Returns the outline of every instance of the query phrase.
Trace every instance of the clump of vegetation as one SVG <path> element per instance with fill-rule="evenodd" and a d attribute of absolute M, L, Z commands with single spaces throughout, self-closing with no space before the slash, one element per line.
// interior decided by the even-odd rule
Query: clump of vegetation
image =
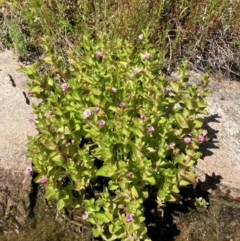
<path fill-rule="evenodd" d="M 33 170 L 39 174 L 34 181 L 45 184 L 47 198 L 57 199 L 59 209 L 79 207 L 84 208 L 82 218 L 93 225 L 93 233 L 96 238 L 100 236 L 105 240 L 151 240 L 146 236 L 147 230 L 144 221 L 144 201 L 148 199 L 156 200 L 158 208 L 164 207 L 166 202 L 181 202 L 179 188 L 195 182 L 195 174 L 189 170 L 201 155 L 199 151 L 199 146 L 204 140 L 203 119 L 199 118 L 198 114 L 206 114 L 206 103 L 204 99 L 208 93 L 207 85 L 208 81 L 207 76 L 203 77 L 201 87 L 195 84 L 189 85 L 186 74 L 187 68 L 186 61 L 179 68 L 181 79 L 177 81 L 168 80 L 159 67 L 158 51 L 148 42 L 149 34 L 148 30 L 137 36 L 134 44 L 127 40 L 119 39 L 115 42 L 109 40 L 107 34 L 100 34 L 93 39 L 85 32 L 78 45 L 78 54 L 70 50 L 67 54 L 68 67 L 64 68 L 61 56 L 55 57 L 49 42 L 45 38 L 45 47 L 48 53 L 44 60 L 48 70 L 46 74 L 39 74 L 37 64 L 23 68 L 22 72 L 27 73 L 31 80 L 28 85 L 31 93 L 43 101 L 34 108 L 37 118 L 34 123 L 39 131 L 38 135 L 29 139 L 29 158 L 33 161 Z"/>
<path fill-rule="evenodd" d="M 205 133 L 202 127 L 203 121 L 198 114 L 206 114 L 206 103 L 204 99 L 209 92 L 207 88 L 208 76 L 203 76 L 201 85 L 189 84 L 186 72 L 189 66 L 194 69 L 218 72 L 234 77 L 239 76 L 239 45 L 236 39 L 239 34 L 239 2 L 223 0 L 199 1 L 177 0 L 173 1 L 139 0 L 115 0 L 111 1 L 81 0 L 12 0 L 4 5 L 8 8 L 1 17 L 17 54 L 27 56 L 26 49 L 41 47 L 44 53 L 39 60 L 20 70 L 28 75 L 30 80 L 28 85 L 30 93 L 41 101 L 34 109 L 37 117 L 34 122 L 40 134 L 29 139 L 29 157 L 33 163 L 33 169 L 38 175 L 34 181 L 44 183 L 46 190 L 46 197 L 56 199 L 58 203 L 58 209 L 79 207 L 83 209 L 82 218 L 93 225 L 93 235 L 108 240 L 149 240 L 145 223 L 144 203 L 148 200 L 153 200 L 159 209 L 169 202 L 181 202 L 179 188 L 195 182 L 195 174 L 189 170 L 201 155 L 198 148 L 204 140 Z M 166 76 L 177 66 L 181 77 L 178 81 L 171 80 Z M 28 166 L 27 173 L 31 173 L 32 169 Z M 202 205 L 208 205 L 200 200 Z"/>

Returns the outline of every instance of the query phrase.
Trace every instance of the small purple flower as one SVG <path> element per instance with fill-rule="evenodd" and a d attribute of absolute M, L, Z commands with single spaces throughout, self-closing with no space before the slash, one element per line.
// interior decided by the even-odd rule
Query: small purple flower
<path fill-rule="evenodd" d="M 141 113 L 140 118 L 141 120 L 145 120 L 145 116 L 142 114 Z"/>
<path fill-rule="evenodd" d="M 98 121 L 98 125 L 100 126 L 104 126 L 105 125 L 105 121 L 102 119 Z"/>
<path fill-rule="evenodd" d="M 119 106 L 121 109 L 125 109 L 126 106 L 124 102 L 121 102 L 119 105 Z"/>
<path fill-rule="evenodd" d="M 173 149 L 176 144 L 173 142 L 172 142 L 167 146 L 171 149 Z"/>
<path fill-rule="evenodd" d="M 117 91 L 118 90 L 114 87 L 112 87 L 111 90 L 112 93 L 116 93 Z"/>
<path fill-rule="evenodd" d="M 98 57 L 102 57 L 102 53 L 99 51 L 95 51 L 95 56 Z"/>
<path fill-rule="evenodd" d="M 141 34 L 137 37 L 141 40 L 145 37 L 143 36 L 145 35 Z"/>
<path fill-rule="evenodd" d="M 135 69 L 134 67 L 134 72 L 137 74 L 141 72 L 141 70 L 140 69 L 136 67 Z"/>
<path fill-rule="evenodd" d="M 27 166 L 25 170 L 26 175 L 27 174 L 31 174 L 32 172 L 32 167 L 28 166 Z"/>
<path fill-rule="evenodd" d="M 47 183 L 48 179 L 46 176 L 42 176 L 41 181 L 42 185 L 43 184 Z"/>
<path fill-rule="evenodd" d="M 134 76 L 134 74 L 132 73 L 130 73 L 128 74 L 129 78 L 133 78 Z"/>
<path fill-rule="evenodd" d="M 130 213 L 129 212 L 126 216 L 126 220 L 127 222 L 131 222 L 133 219 L 133 215 Z"/>
<path fill-rule="evenodd" d="M 34 94 L 30 92 L 28 92 L 28 97 L 34 97 Z"/>
<path fill-rule="evenodd" d="M 30 118 L 28 121 L 30 124 L 34 123 L 34 120 Z"/>
<path fill-rule="evenodd" d="M 150 133 L 154 131 L 155 130 L 153 126 L 148 126 L 147 128 L 147 132 Z"/>
<path fill-rule="evenodd" d="M 127 177 L 131 177 L 132 176 L 132 172 L 128 172 L 127 175 Z"/>
<path fill-rule="evenodd" d="M 149 60 L 150 56 L 151 56 L 150 53 L 145 53 L 144 58 L 148 60 Z"/>
<path fill-rule="evenodd" d="M 189 137 L 185 137 L 184 140 L 185 143 L 188 144 L 191 142 L 191 138 Z"/>
<path fill-rule="evenodd" d="M 96 113 L 99 111 L 99 107 L 94 107 L 93 109 L 95 114 Z"/>
<path fill-rule="evenodd" d="M 85 212 L 82 216 L 82 219 L 85 220 L 89 217 L 88 212 L 86 210 Z"/>
<path fill-rule="evenodd" d="M 67 83 L 66 82 L 62 84 L 61 83 L 61 87 L 63 91 L 66 91 L 69 87 Z"/>
<path fill-rule="evenodd" d="M 91 117 L 91 111 L 88 109 L 86 109 L 83 113 L 83 114 L 87 119 L 90 115 Z"/>
<path fill-rule="evenodd" d="M 202 94 L 199 92 L 198 94 L 197 92 L 197 97 L 201 97 Z"/>
<path fill-rule="evenodd" d="M 197 138 L 197 139 L 199 142 L 203 142 L 204 140 L 204 136 L 201 134 L 199 134 Z"/>

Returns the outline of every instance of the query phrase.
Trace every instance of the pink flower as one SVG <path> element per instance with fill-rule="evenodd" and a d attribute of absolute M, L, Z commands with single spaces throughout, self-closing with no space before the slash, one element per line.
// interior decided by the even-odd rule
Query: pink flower
<path fill-rule="evenodd" d="M 34 97 L 34 94 L 30 92 L 28 92 L 28 97 Z"/>
<path fill-rule="evenodd" d="M 191 142 L 191 138 L 189 137 L 185 137 L 184 140 L 185 143 L 188 144 Z"/>
<path fill-rule="evenodd" d="M 197 92 L 197 97 L 201 97 L 202 94 L 199 92 L 198 94 Z"/>
<path fill-rule="evenodd" d="M 90 115 L 91 117 L 91 111 L 88 109 L 86 109 L 83 113 L 83 114 L 87 119 Z"/>
<path fill-rule="evenodd" d="M 69 87 L 67 83 L 63 83 L 62 85 L 61 83 L 61 87 L 63 91 L 66 91 Z"/>
<path fill-rule="evenodd" d="M 203 142 L 204 140 L 204 136 L 201 134 L 199 134 L 197 138 L 197 139 L 199 142 Z"/>
<path fill-rule="evenodd" d="M 111 90 L 112 93 L 116 93 L 117 91 L 118 90 L 114 87 L 112 87 Z"/>
<path fill-rule="evenodd" d="M 176 144 L 173 142 L 172 142 L 167 146 L 171 149 L 173 149 Z"/>
<path fill-rule="evenodd" d="M 125 109 L 126 106 L 124 102 L 121 102 L 119 105 L 119 106 L 121 109 Z"/>
<path fill-rule="evenodd" d="M 148 126 L 147 128 L 147 132 L 150 133 L 154 131 L 155 130 L 153 126 Z"/>
<path fill-rule="evenodd" d="M 128 172 L 127 175 L 127 177 L 131 177 L 132 176 L 132 172 Z"/>
<path fill-rule="evenodd" d="M 105 125 L 105 121 L 102 119 L 98 121 L 98 125 L 100 126 L 104 126 Z"/>
<path fill-rule="evenodd" d="M 85 212 L 82 216 L 82 219 L 85 220 L 89 217 L 88 212 L 86 210 Z"/>
<path fill-rule="evenodd" d="M 28 121 L 30 124 L 34 123 L 34 120 L 30 118 Z"/>
<path fill-rule="evenodd" d="M 142 114 L 141 113 L 140 118 L 141 120 L 145 120 L 145 116 Z"/>
<path fill-rule="evenodd" d="M 31 174 L 32 172 L 32 167 L 28 166 L 27 166 L 25 170 L 26 175 L 27 174 Z"/>
<path fill-rule="evenodd" d="M 150 56 L 150 53 L 145 53 L 144 58 L 148 60 L 149 60 Z"/>
<path fill-rule="evenodd" d="M 41 181 L 42 185 L 43 184 L 47 183 L 48 179 L 46 176 L 42 176 Z"/>
<path fill-rule="evenodd" d="M 137 37 L 141 40 L 145 37 L 143 36 L 145 35 L 141 34 Z"/>
<path fill-rule="evenodd" d="M 95 114 L 96 113 L 99 111 L 99 107 L 94 107 L 93 109 Z"/>
<path fill-rule="evenodd" d="M 132 73 L 130 73 L 128 74 L 129 78 L 133 78 L 134 76 L 134 74 Z"/>
<path fill-rule="evenodd" d="M 141 72 L 141 70 L 140 69 L 136 67 L 135 69 L 134 67 L 134 72 L 137 74 Z"/>
<path fill-rule="evenodd" d="M 130 213 L 129 212 L 126 216 L 126 220 L 127 222 L 131 222 L 133 219 L 133 215 Z"/>
<path fill-rule="evenodd" d="M 96 51 L 95 54 L 96 57 L 102 57 L 102 53 L 100 51 Z"/>

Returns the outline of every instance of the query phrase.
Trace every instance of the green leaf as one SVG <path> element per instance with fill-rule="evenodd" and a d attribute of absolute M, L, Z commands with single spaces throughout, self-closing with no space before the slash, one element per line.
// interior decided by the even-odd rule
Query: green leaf
<path fill-rule="evenodd" d="M 159 124 L 163 124 L 167 122 L 167 118 L 163 117 L 160 117 L 160 119 Z"/>
<path fill-rule="evenodd" d="M 44 89 L 39 86 L 35 86 L 30 88 L 31 93 L 41 93 L 43 90 Z"/>
<path fill-rule="evenodd" d="M 195 152 L 194 156 L 193 154 L 194 159 L 196 159 L 196 160 L 202 156 L 203 155 L 202 152 Z"/>
<path fill-rule="evenodd" d="M 190 111 L 186 108 L 184 108 L 183 111 L 183 115 L 185 119 L 189 119 L 188 118 L 190 115 Z"/>
<path fill-rule="evenodd" d="M 50 142 L 44 142 L 46 143 L 41 143 L 49 150 L 56 150 L 56 145 L 54 143 Z"/>
<path fill-rule="evenodd" d="M 183 179 L 182 178 L 179 182 L 179 186 L 186 186 L 190 184 L 192 183 L 187 180 Z"/>
<path fill-rule="evenodd" d="M 180 127 L 184 128 L 188 128 L 188 126 L 187 122 L 183 116 L 179 113 L 176 113 L 175 116 L 175 118 Z"/>
<path fill-rule="evenodd" d="M 194 120 L 193 123 L 194 127 L 197 128 L 201 128 L 203 124 L 203 120 L 197 119 L 199 120 Z"/>
<path fill-rule="evenodd" d="M 127 162 L 122 161 L 118 161 L 118 166 L 119 168 L 124 167 L 128 166 L 127 165 Z"/>
<path fill-rule="evenodd" d="M 98 237 L 102 235 L 104 231 L 103 229 L 104 228 L 98 227 L 93 229 L 93 233 L 94 237 Z"/>
<path fill-rule="evenodd" d="M 111 180 L 108 182 L 108 186 L 109 190 L 115 190 L 120 187 L 119 186 L 119 185 L 115 183 Z"/>
<path fill-rule="evenodd" d="M 179 90 L 179 84 L 178 83 L 174 81 L 170 81 L 170 84 L 173 90 L 177 93 Z"/>
<path fill-rule="evenodd" d="M 56 165 L 60 166 L 64 163 L 63 162 L 61 154 L 57 153 L 57 154 L 51 157 L 51 154 L 50 156 L 50 160 L 54 162 L 55 165 L 56 163 Z"/>
<path fill-rule="evenodd" d="M 100 102 L 98 98 L 95 98 L 95 96 L 91 94 L 90 93 L 89 98 L 90 100 L 94 106 L 99 106 L 99 102 Z"/>
<path fill-rule="evenodd" d="M 155 178 L 152 176 L 145 176 L 147 177 L 143 177 L 143 180 L 149 183 L 149 184 L 154 185 L 156 184 Z"/>
<path fill-rule="evenodd" d="M 114 223 L 109 225 L 109 229 L 110 233 L 114 234 L 119 230 L 121 229 L 121 226 L 117 224 L 116 223 L 115 221 Z"/>
<path fill-rule="evenodd" d="M 119 110 L 119 107 L 109 106 L 108 109 L 113 111 L 116 112 Z"/>
<path fill-rule="evenodd" d="M 61 198 L 58 202 L 57 207 L 59 211 L 65 207 L 65 201 L 62 199 Z"/>
<path fill-rule="evenodd" d="M 139 196 L 139 195 L 136 188 L 133 186 L 131 188 L 131 192 L 133 197 L 138 198 Z"/>
<path fill-rule="evenodd" d="M 45 196 L 47 199 L 51 199 L 50 198 L 54 199 L 58 199 L 58 195 L 59 197 L 58 192 L 55 191 L 57 190 L 50 190 L 49 192 L 48 190 Z"/>
<path fill-rule="evenodd" d="M 114 220 L 113 219 L 113 214 L 108 211 L 108 212 L 103 213 L 105 214 L 105 215 L 109 220 L 110 221 Z"/>
<path fill-rule="evenodd" d="M 139 229 L 139 226 L 133 222 L 132 222 L 128 225 L 127 230 L 130 234 L 132 234 L 137 230 Z"/>
<path fill-rule="evenodd" d="M 96 173 L 97 176 L 110 177 L 111 177 L 115 174 L 116 168 L 117 167 L 113 165 L 109 166 L 105 165 L 101 167 Z"/>
<path fill-rule="evenodd" d="M 188 171 L 180 170 L 180 178 L 179 178 L 180 180 L 179 185 L 182 186 L 195 183 L 196 181 L 196 177 L 194 173 L 190 171 Z"/>
<path fill-rule="evenodd" d="M 95 213 L 96 218 L 97 218 L 104 223 L 108 223 L 112 220 L 108 218 L 105 213 Z"/>
<path fill-rule="evenodd" d="M 49 76 L 47 76 L 46 80 L 49 86 L 53 86 L 54 82 L 52 78 Z"/>
<path fill-rule="evenodd" d="M 205 102 L 203 101 L 199 102 L 198 101 L 197 106 L 200 108 L 205 108 L 209 105 Z"/>
<path fill-rule="evenodd" d="M 88 222 L 94 225 L 96 224 L 96 222 L 94 218 L 90 217 L 87 219 Z"/>
<path fill-rule="evenodd" d="M 91 87 L 89 89 L 91 93 L 92 94 L 96 95 L 100 95 L 101 93 L 100 89 L 99 88 L 95 88 Z"/>
<path fill-rule="evenodd" d="M 141 138 L 142 136 L 143 138 L 143 135 L 142 131 L 138 128 L 133 127 L 129 127 L 130 132 L 131 131 L 136 135 Z"/>
<path fill-rule="evenodd" d="M 184 99 L 184 101 L 188 110 L 190 110 L 194 109 L 191 101 L 189 98 L 185 98 L 187 99 Z"/>

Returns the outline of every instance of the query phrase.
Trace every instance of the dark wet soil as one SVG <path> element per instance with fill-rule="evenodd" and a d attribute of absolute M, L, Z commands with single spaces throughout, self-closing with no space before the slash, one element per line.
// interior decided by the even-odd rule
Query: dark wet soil
<path fill-rule="evenodd" d="M 146 208 L 146 224 L 149 231 L 149 235 L 153 241 L 240 241 L 240 201 L 221 196 L 216 194 L 210 195 L 205 191 L 198 189 L 187 188 L 182 190 L 183 201 L 182 205 L 174 204 L 168 204 L 163 211 L 156 210 L 152 201 L 145 204 Z M 81 221 L 71 220 L 71 217 L 57 213 L 55 203 L 50 201 L 48 203 L 44 198 L 44 189 L 40 185 L 36 193 L 36 198 L 32 212 L 26 223 L 21 228 L 0 233 L 0 240 L 3 241 L 80 241 L 94 241 L 91 232 L 91 228 Z M 201 195 L 209 204 L 208 208 L 201 207 L 195 200 Z M 76 212 L 73 217 L 78 217 Z"/>
<path fill-rule="evenodd" d="M 163 220 L 156 218 L 154 220 L 154 214 L 152 215 L 151 220 L 148 224 L 149 235 L 153 241 L 227 241 L 240 241 L 240 200 L 234 200 L 228 197 L 223 196 L 221 192 L 217 190 L 211 195 L 198 189 L 194 190 L 192 189 L 183 191 L 189 194 L 183 193 L 183 205 L 169 204 L 164 210 L 164 218 Z M 196 198 L 200 197 L 201 195 L 209 204 L 206 208 L 201 206 L 196 202 Z"/>

